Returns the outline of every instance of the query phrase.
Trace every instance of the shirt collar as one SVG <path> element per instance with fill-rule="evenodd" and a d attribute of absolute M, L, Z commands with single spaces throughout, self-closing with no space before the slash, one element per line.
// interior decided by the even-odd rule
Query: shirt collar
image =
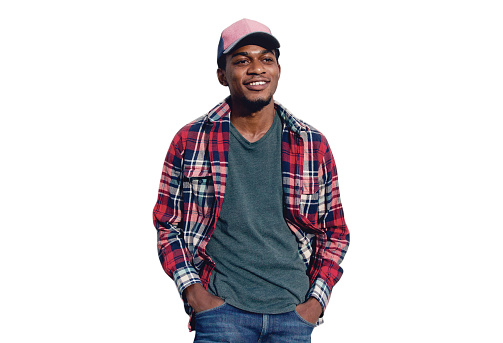
<path fill-rule="evenodd" d="M 303 131 L 309 131 L 309 127 L 304 123 L 298 119 L 293 116 L 285 107 L 278 102 L 274 101 L 276 110 L 279 114 L 283 122 L 294 132 L 299 134 Z M 213 108 L 206 116 L 206 122 L 213 123 L 220 120 L 229 120 L 229 115 L 231 111 L 230 102 L 230 96 L 229 96 Z"/>

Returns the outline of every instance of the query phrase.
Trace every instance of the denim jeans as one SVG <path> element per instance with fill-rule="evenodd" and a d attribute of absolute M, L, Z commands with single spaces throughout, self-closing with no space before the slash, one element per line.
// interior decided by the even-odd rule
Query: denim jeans
<path fill-rule="evenodd" d="M 197 313 L 195 319 L 195 343 L 210 343 L 217 342 L 240 343 L 307 343 L 311 342 L 311 333 L 316 325 L 306 321 L 295 311 L 279 314 L 262 314 L 252 313 L 238 309 L 226 303 L 215 308 Z"/>

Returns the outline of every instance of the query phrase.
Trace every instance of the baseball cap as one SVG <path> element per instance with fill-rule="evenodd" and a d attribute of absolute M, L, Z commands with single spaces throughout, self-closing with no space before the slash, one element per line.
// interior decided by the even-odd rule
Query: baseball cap
<path fill-rule="evenodd" d="M 247 19 L 241 19 L 223 30 L 219 42 L 217 54 L 217 61 L 223 55 L 245 45 L 259 45 L 265 48 L 273 50 L 280 47 L 279 41 L 272 35 L 270 29 L 265 25 L 253 20 Z"/>

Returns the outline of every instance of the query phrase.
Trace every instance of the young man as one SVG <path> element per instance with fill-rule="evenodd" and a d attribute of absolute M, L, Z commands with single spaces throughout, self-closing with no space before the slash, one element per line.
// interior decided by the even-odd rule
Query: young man
<path fill-rule="evenodd" d="M 158 232 L 158 251 L 163 268 L 175 282 L 191 317 L 189 328 L 196 330 L 195 342 L 310 342 L 311 333 L 326 308 L 332 288 L 342 275 L 340 265 L 349 244 L 349 234 L 341 207 L 335 162 L 325 137 L 318 131 L 294 117 L 273 98 L 280 76 L 279 43 L 265 25 L 244 18 L 222 31 L 217 57 L 219 82 L 229 88 L 230 96 L 205 115 L 182 128 L 173 139 L 165 160 L 157 202 L 153 211 L 154 224 Z"/>

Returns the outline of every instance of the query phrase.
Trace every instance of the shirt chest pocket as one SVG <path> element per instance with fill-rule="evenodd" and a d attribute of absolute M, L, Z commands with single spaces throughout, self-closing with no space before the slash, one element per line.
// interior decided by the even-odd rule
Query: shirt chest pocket
<path fill-rule="evenodd" d="M 196 212 L 200 215 L 207 216 L 211 215 L 215 199 L 215 191 L 210 168 L 202 166 L 186 166 L 184 170 L 184 200 L 187 210 L 191 212 Z"/>
<path fill-rule="evenodd" d="M 315 222 L 317 221 L 317 217 L 319 201 L 319 184 L 317 179 L 313 178 L 309 178 L 303 182 L 302 187 L 300 190 L 300 195 L 299 210 L 300 214 L 308 218 L 310 221 Z"/>

